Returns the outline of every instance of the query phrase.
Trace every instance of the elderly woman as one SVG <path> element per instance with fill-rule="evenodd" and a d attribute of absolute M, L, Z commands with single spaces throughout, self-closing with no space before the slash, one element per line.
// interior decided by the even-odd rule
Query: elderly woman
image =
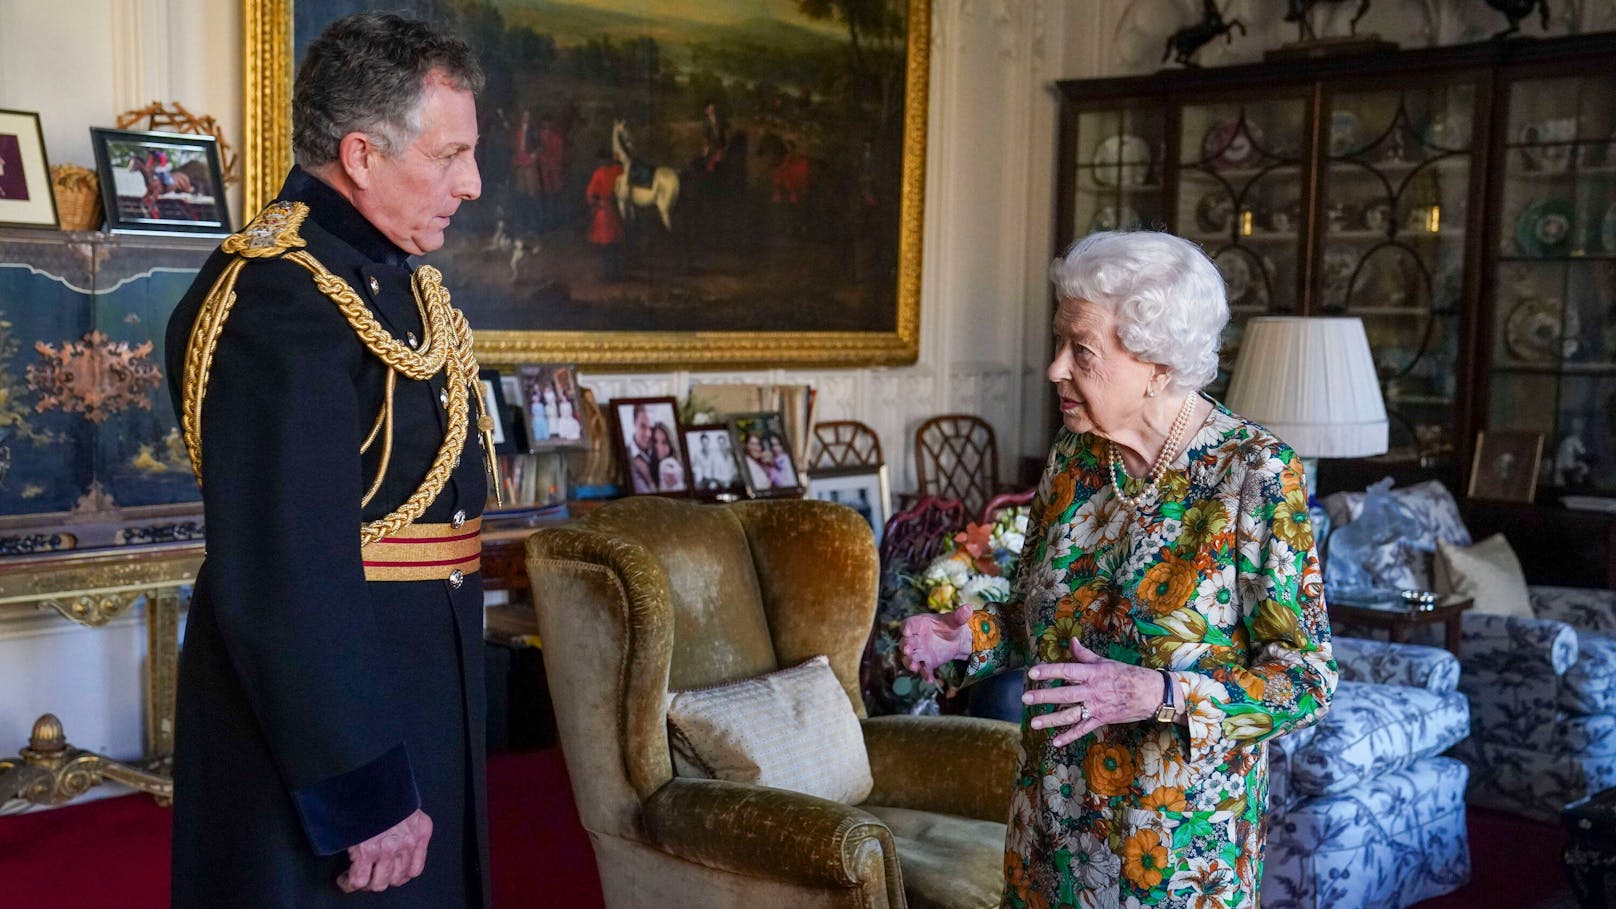
<path fill-rule="evenodd" d="M 1216 376 L 1218 337 L 1229 316 L 1222 281 L 1211 261 L 1194 245 L 1165 233 L 1115 232 L 1087 236 L 1051 267 L 1059 295 L 1049 379 L 1057 389 L 1063 421 L 1037 493 L 1012 597 L 1004 604 L 906 620 L 902 647 L 909 669 L 927 675 L 946 662 L 964 658 L 967 680 L 1030 664 L 1023 722 L 1023 753 L 1015 781 L 1006 852 L 1006 907 L 1252 906 L 1260 878 L 1267 781 L 1264 740 L 1314 723 L 1327 708 L 1336 678 L 1300 459 L 1283 441 L 1198 392 Z"/>

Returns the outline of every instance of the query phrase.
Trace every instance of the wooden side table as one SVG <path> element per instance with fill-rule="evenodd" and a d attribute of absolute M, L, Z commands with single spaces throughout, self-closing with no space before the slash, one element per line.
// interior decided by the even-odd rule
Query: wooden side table
<path fill-rule="evenodd" d="M 1457 593 L 1440 597 L 1432 608 L 1422 610 L 1408 607 L 1399 602 L 1385 606 L 1351 605 L 1327 601 L 1328 611 L 1333 622 L 1338 620 L 1342 623 L 1386 629 L 1392 642 L 1407 643 L 1415 628 L 1439 624 L 1445 624 L 1445 647 L 1456 656 L 1460 656 L 1462 613 L 1474 605 L 1472 598 Z"/>

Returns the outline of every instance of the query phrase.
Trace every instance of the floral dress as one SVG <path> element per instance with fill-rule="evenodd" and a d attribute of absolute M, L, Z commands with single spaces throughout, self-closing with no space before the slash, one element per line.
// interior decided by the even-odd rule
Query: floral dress
<path fill-rule="evenodd" d="M 1033 706 L 1023 712 L 1022 749 L 1007 832 L 1005 907 L 1254 907 L 1262 869 L 1263 818 L 1267 795 L 1266 739 L 1314 723 L 1327 708 L 1337 680 L 1300 459 L 1267 431 L 1218 405 L 1156 487 L 1130 508 L 1116 498 L 1103 439 L 1062 429 L 1039 487 L 1012 598 L 974 612 L 967 677 L 976 678 L 1030 663 L 1071 659 L 1068 643 L 1073 636 L 1102 657 L 1172 671 L 1187 697 L 1188 727 L 1151 720 L 1107 726 L 1059 749 L 1050 744 L 1060 730 L 1033 730 L 1027 721 L 1058 706 Z M 1127 493 L 1142 492 L 1142 480 L 1128 479 Z"/>

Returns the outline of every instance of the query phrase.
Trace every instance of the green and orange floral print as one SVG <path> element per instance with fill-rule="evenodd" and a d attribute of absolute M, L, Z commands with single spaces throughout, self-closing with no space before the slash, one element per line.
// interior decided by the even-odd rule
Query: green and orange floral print
<path fill-rule="evenodd" d="M 1106 726 L 1061 749 L 1049 745 L 1059 730 L 1033 730 L 1028 722 L 1042 706 L 1023 712 L 1023 746 L 1009 820 L 1004 906 L 1013 909 L 1254 906 L 1262 868 L 1263 819 L 1267 793 L 1266 739 L 1315 723 L 1328 706 L 1337 679 L 1301 463 L 1289 446 L 1219 405 L 1157 487 L 1132 508 L 1121 505 L 1110 482 L 1103 439 L 1061 431 L 1035 500 L 1010 599 L 986 604 L 973 615 L 969 678 L 1039 662 L 1070 659 L 1070 638 L 1107 658 L 1172 671 L 1187 695 L 1188 727 L 1152 721 Z"/>

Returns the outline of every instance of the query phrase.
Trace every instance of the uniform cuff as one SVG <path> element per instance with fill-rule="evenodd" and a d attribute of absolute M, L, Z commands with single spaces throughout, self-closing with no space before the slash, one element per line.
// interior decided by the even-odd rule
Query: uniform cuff
<path fill-rule="evenodd" d="M 421 804 L 405 746 L 401 743 L 370 763 L 294 791 L 293 798 L 302 826 L 316 853 L 320 855 L 333 855 L 386 831 L 414 813 Z"/>

